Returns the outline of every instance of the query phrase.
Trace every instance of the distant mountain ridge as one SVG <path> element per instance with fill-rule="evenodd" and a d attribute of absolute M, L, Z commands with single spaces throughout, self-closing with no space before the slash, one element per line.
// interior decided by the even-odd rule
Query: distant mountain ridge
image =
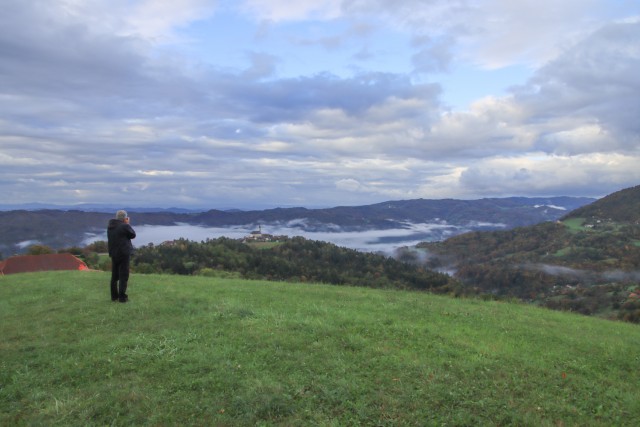
<path fill-rule="evenodd" d="M 111 205 L 86 203 L 74 205 L 61 205 L 46 203 L 27 203 L 23 204 L 0 204 L 0 211 L 29 211 L 52 210 L 70 211 L 71 210 L 86 212 L 109 213 L 122 209 L 129 211 L 142 212 L 150 213 L 155 212 L 184 213 L 193 213 L 202 212 L 202 209 L 191 209 L 172 207 L 167 208 L 151 207 L 116 207 Z"/>
<path fill-rule="evenodd" d="M 251 226 L 274 224 L 284 224 L 306 231 L 358 231 L 408 228 L 411 223 L 442 223 L 465 226 L 468 230 L 510 228 L 559 219 L 568 212 L 595 200 L 589 198 L 571 197 L 531 198 L 514 197 L 500 199 L 458 200 L 454 199 L 432 200 L 424 199 L 391 201 L 365 206 L 343 206 L 323 209 L 283 208 L 249 211 L 210 210 L 205 212 L 174 212 L 170 210 L 147 212 L 133 208 L 128 210 L 136 225 L 154 225 L 171 226 L 179 223 L 210 227 Z M 81 244 L 88 233 L 103 232 L 107 221 L 115 214 L 115 208 L 109 212 L 97 211 L 43 209 L 0 211 L 0 252 L 5 256 L 23 251 L 30 242 L 44 244 L 57 249 Z"/>
<path fill-rule="evenodd" d="M 332 225 L 349 230 L 400 228 L 406 223 L 422 223 L 438 221 L 445 221 L 450 224 L 461 225 L 473 222 L 500 225 L 493 228 L 523 226 L 560 218 L 565 213 L 596 200 L 591 198 L 571 197 L 529 198 L 519 197 L 510 198 L 489 198 L 473 200 L 443 199 L 421 199 L 390 201 L 364 206 L 342 206 L 324 209 L 290 208 L 279 208 L 256 211 L 246 211 L 234 212 L 214 210 L 195 215 L 191 219 L 204 225 L 215 226 L 236 225 L 289 221 L 303 218 L 308 221 L 303 225 L 309 229 L 322 229 Z"/>

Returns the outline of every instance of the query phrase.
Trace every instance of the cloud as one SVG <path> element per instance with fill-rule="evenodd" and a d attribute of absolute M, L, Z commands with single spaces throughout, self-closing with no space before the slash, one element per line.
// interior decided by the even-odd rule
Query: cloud
<path fill-rule="evenodd" d="M 517 195 L 525 186 L 531 195 L 568 194 L 585 196 L 610 192 L 609 188 L 616 185 L 620 188 L 625 186 L 625 182 L 640 182 L 640 173 L 637 168 L 638 157 L 619 154 L 590 154 L 575 156 L 549 156 L 541 153 L 538 157 L 531 156 L 485 159 L 466 169 L 460 177 L 462 187 L 485 194 L 510 194 Z"/>
<path fill-rule="evenodd" d="M 440 156 L 450 157 L 480 158 L 493 156 L 499 153 L 520 153 L 530 151 L 534 144 L 537 136 L 536 129 L 531 127 L 527 122 L 528 113 L 511 97 L 498 98 L 486 97 L 473 103 L 468 110 L 443 114 L 440 121 L 436 122 L 429 130 L 429 141 L 433 141 L 433 148 L 440 151 Z"/>
<path fill-rule="evenodd" d="M 217 9 L 219 1 L 215 0 L 177 0 L 169 2 L 161 0 L 111 0 L 107 2 L 100 0 L 59 0 L 54 3 L 44 0 L 36 0 L 28 2 L 38 11 L 49 16 L 51 23 L 84 27 L 95 34 L 112 34 L 120 37 L 142 39 L 150 43 L 156 44 L 177 43 L 186 41 L 183 37 L 179 36 L 177 30 L 190 24 L 195 21 L 201 21 L 212 15 Z M 20 3 L 14 0 L 7 0 L 15 4 Z"/>
<path fill-rule="evenodd" d="M 324 2 L 247 1 L 231 5 L 213 1 L 135 1 L 65 0 L 57 2 L 7 0 L 0 15 L 0 137 L 1 191 L 12 202 L 46 201 L 50 202 L 119 201 L 141 205 L 246 206 L 361 204 L 386 199 L 558 194 L 600 195 L 638 183 L 637 165 L 640 158 L 640 89 L 636 73 L 640 68 L 639 21 L 627 12 L 623 20 L 600 13 L 610 2 L 596 1 L 539 2 L 412 0 L 393 2 L 352 0 Z M 532 67 L 531 78 L 506 93 L 480 98 L 463 110 L 447 110 L 444 87 L 435 75 L 475 64 L 489 69 L 520 62 Z M 214 39 L 221 37 L 213 23 L 220 17 L 238 19 L 230 24 L 269 26 L 268 36 L 237 47 L 244 65 L 221 63 L 202 32 Z M 317 61 L 307 55 L 316 45 L 300 50 L 299 41 L 327 41 L 335 36 L 335 44 Z M 314 72 L 282 74 L 296 57 L 312 62 Z M 196 56 L 196 44 L 205 52 Z"/>
<path fill-rule="evenodd" d="M 594 32 L 586 39 L 567 50 L 563 54 L 540 69 L 528 83 L 515 91 L 518 101 L 532 112 L 532 120 L 549 122 L 549 130 L 554 131 L 550 126 L 557 125 L 560 132 L 575 132 L 579 129 L 590 129 L 592 134 L 595 128 L 601 139 L 614 144 L 599 144 L 600 149 L 611 150 L 637 150 L 640 133 L 640 124 L 632 118 L 640 116 L 640 105 L 637 101 L 640 85 L 636 75 L 640 64 L 640 46 L 632 41 L 640 38 L 640 19 L 627 22 L 611 23 Z M 576 122 L 572 130 L 570 120 Z M 593 134 L 586 139 L 593 140 Z"/>
<path fill-rule="evenodd" d="M 449 38 L 445 37 L 434 41 L 427 37 L 417 37 L 412 43 L 418 50 L 412 57 L 412 62 L 414 66 L 414 72 L 423 73 L 443 72 L 449 70 L 453 55 L 451 51 L 451 46 L 453 43 Z"/>
<path fill-rule="evenodd" d="M 243 72 L 243 77 L 244 77 L 250 80 L 256 80 L 272 76 L 275 72 L 276 66 L 278 62 L 278 58 L 272 55 L 266 54 L 265 53 L 249 52 L 248 55 L 251 61 L 251 66 Z"/>
<path fill-rule="evenodd" d="M 169 2 L 161 0 L 145 0 L 134 3 L 133 7 L 129 8 L 124 23 L 123 32 L 128 35 L 132 35 L 156 42 L 164 42 L 179 41 L 180 37 L 175 34 L 176 29 L 187 25 L 195 21 L 201 21 L 213 14 L 219 1 L 213 0 L 173 0 Z"/>
<path fill-rule="evenodd" d="M 567 46 L 579 40 L 601 24 L 600 17 L 607 4 L 596 0 L 569 0 L 558 2 L 551 0 L 527 0 L 516 2 L 505 0 L 490 0 L 480 3 L 471 13 L 474 17 L 474 25 L 470 27 L 469 37 L 464 37 L 462 42 L 465 46 L 464 56 L 487 68 L 498 68 L 517 63 L 522 63 L 535 66 L 542 64 L 554 58 Z"/>
<path fill-rule="evenodd" d="M 570 0 L 559 2 L 552 0 L 527 0 L 516 2 L 505 0 L 484 0 L 476 2 L 441 0 L 400 0 L 392 2 L 381 0 L 351 0 L 343 2 L 343 13 L 347 16 L 360 19 L 373 16 L 383 25 L 391 25 L 415 36 L 439 38 L 444 36 L 447 42 L 433 58 L 448 59 L 452 55 L 490 69 L 499 68 L 518 63 L 536 66 L 556 57 L 567 44 L 573 43 L 602 24 L 602 16 L 607 8 L 611 8 L 609 3 L 597 0 Z M 418 62 L 421 56 L 427 59 L 428 55 L 423 49 L 415 55 Z"/>
<path fill-rule="evenodd" d="M 614 270 L 597 273 L 591 271 L 575 269 L 562 266 L 543 264 L 528 264 L 523 267 L 533 270 L 541 271 L 549 275 L 575 277 L 582 279 L 587 279 L 589 276 L 598 278 L 598 280 L 605 281 L 621 282 L 628 281 L 637 281 L 640 277 L 640 271 L 630 271 Z"/>
<path fill-rule="evenodd" d="M 361 184 L 356 180 L 352 178 L 347 178 L 349 179 L 340 179 L 336 182 L 336 186 L 338 189 L 350 191 L 356 191 L 360 189 L 361 188 Z"/>
<path fill-rule="evenodd" d="M 380 0 L 337 0 L 322 2 L 299 1 L 296 5 L 283 1 L 246 0 L 243 4 L 243 9 L 256 19 L 271 22 L 334 21 L 339 20 L 360 24 L 366 21 L 368 30 L 389 28 L 408 35 L 415 50 L 412 60 L 417 72 L 446 72 L 453 57 L 490 69 L 500 68 L 515 64 L 538 66 L 557 56 L 563 48 L 577 41 L 603 23 L 602 16 L 612 5 L 600 0 L 570 0 L 559 2 L 552 0 L 527 0 L 516 2 L 505 0 L 484 0 L 477 2 L 442 0 L 400 0 L 392 2 Z M 345 38 L 334 35 L 329 37 L 320 37 L 316 40 L 328 46 L 343 45 Z"/>
<path fill-rule="evenodd" d="M 341 0 L 329 0 L 321 1 L 299 0 L 295 2 L 291 2 L 287 0 L 243 0 L 243 9 L 260 20 L 264 20 L 276 22 L 315 19 L 332 19 L 341 15 Z"/>

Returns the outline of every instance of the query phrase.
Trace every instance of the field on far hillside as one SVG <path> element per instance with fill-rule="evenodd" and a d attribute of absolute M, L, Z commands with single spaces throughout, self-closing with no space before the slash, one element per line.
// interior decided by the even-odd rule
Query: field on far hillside
<path fill-rule="evenodd" d="M 107 272 L 51 272 L 0 277 L 0 425 L 284 425 L 288 426 L 403 425 L 640 425 L 640 327 L 517 304 L 448 298 L 424 293 L 200 277 L 132 275 L 129 304 L 110 302 Z"/>

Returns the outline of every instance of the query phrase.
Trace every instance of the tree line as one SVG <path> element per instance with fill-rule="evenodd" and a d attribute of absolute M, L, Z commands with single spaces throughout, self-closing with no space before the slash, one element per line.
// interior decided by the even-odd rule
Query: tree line
<path fill-rule="evenodd" d="M 235 273 L 239 277 L 247 279 L 260 279 L 282 281 L 309 282 L 382 288 L 429 290 L 442 293 L 451 292 L 458 287 L 459 283 L 447 275 L 414 265 L 408 265 L 400 261 L 378 254 L 364 253 L 325 242 L 310 240 L 300 237 L 285 238 L 277 244 L 267 248 L 257 248 L 234 239 L 222 237 L 198 242 L 181 239 L 162 245 L 148 245 L 138 248 L 132 260 L 132 268 L 139 273 L 154 273 L 190 275 L 211 275 L 217 272 Z"/>
<path fill-rule="evenodd" d="M 640 227 L 634 224 L 605 221 L 586 222 L 588 227 L 572 228 L 562 223 L 551 222 L 504 231 L 474 232 L 454 237 L 442 242 L 424 243 L 417 246 L 430 253 L 428 264 L 431 268 L 455 268 L 455 276 L 465 284 L 463 290 L 468 294 L 492 295 L 501 298 L 515 298 L 555 309 L 574 311 L 584 314 L 611 317 L 634 322 L 640 322 L 640 302 L 633 296 L 640 293 L 639 273 L 640 259 Z"/>
<path fill-rule="evenodd" d="M 282 281 L 321 283 L 395 289 L 421 290 L 458 296 L 480 297 L 486 299 L 516 299 L 554 309 L 572 311 L 587 315 L 600 315 L 640 324 L 640 287 L 637 276 L 630 274 L 615 280 L 596 270 L 578 270 L 585 262 L 583 257 L 566 250 L 568 242 L 601 240 L 603 236 L 581 236 L 574 240 L 562 230 L 553 238 L 540 239 L 543 231 L 559 230 L 555 224 L 547 223 L 535 228 L 511 232 L 487 233 L 472 233 L 450 239 L 445 245 L 455 245 L 462 260 L 457 264 L 456 279 L 433 270 L 446 265 L 445 255 L 431 256 L 426 262 L 412 250 L 400 251 L 395 258 L 343 248 L 333 244 L 299 237 L 283 238 L 280 242 L 264 246 L 248 244 L 225 237 L 198 242 L 181 239 L 161 245 L 150 244 L 137 249 L 132 259 L 132 272 L 145 274 L 152 273 L 228 277 Z M 83 259 L 90 268 L 110 271 L 106 241 L 97 241 L 83 248 L 73 247 L 57 251 L 71 253 Z M 573 267 L 553 271 L 554 265 L 546 269 L 543 261 L 553 257 L 557 264 L 560 259 Z M 53 249 L 43 245 L 33 245 L 28 250 L 29 254 L 54 253 Z M 618 258 L 621 266 L 633 261 L 629 253 Z M 625 238 L 636 238 L 636 233 L 626 232 Z M 604 249 L 610 255 L 617 253 L 618 249 Z M 441 242 L 427 245 L 432 248 L 445 244 Z M 609 247 L 608 242 L 599 241 L 600 247 Z M 569 262 L 576 255 L 576 263 Z M 521 250 L 508 253 L 516 247 Z"/>

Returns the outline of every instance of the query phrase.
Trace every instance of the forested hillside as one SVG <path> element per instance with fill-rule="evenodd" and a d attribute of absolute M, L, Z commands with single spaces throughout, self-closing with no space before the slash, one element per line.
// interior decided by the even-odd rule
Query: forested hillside
<path fill-rule="evenodd" d="M 634 223 L 638 224 L 640 221 L 640 185 L 613 193 L 592 203 L 576 209 L 567 214 L 563 219 L 580 218 L 621 222 Z"/>
<path fill-rule="evenodd" d="M 217 275 L 233 273 L 243 278 L 303 282 L 310 282 L 383 288 L 430 290 L 441 293 L 453 292 L 460 284 L 447 275 L 424 269 L 420 266 L 406 264 L 394 259 L 380 255 L 365 253 L 324 242 L 308 240 L 301 237 L 285 238 L 280 242 L 265 248 L 254 247 L 233 239 L 221 238 L 197 242 L 181 239 L 168 244 L 155 246 L 149 245 L 138 249 L 133 261 L 133 270 L 142 273 L 158 273 L 208 275 Z"/>
<path fill-rule="evenodd" d="M 636 322 L 640 321 L 640 227 L 640 211 L 636 209 L 640 202 L 640 186 L 610 195 L 566 216 L 562 221 L 546 223 L 504 231 L 474 232 L 453 237 L 443 242 L 419 244 L 419 247 L 429 252 L 429 267 L 455 271 L 455 276 L 465 284 L 465 293 L 514 297 L 550 307 L 625 319 Z"/>

